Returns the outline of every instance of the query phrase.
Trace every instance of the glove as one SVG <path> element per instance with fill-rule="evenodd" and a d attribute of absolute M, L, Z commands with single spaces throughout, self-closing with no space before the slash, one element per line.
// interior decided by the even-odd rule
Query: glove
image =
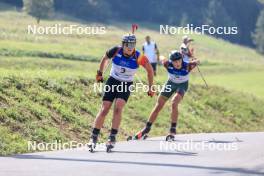
<path fill-rule="evenodd" d="M 96 82 L 103 82 L 103 78 L 102 73 L 99 69 L 97 72 L 96 78 Z"/>
<path fill-rule="evenodd" d="M 155 93 L 152 89 L 149 89 L 148 94 L 147 92 L 148 96 L 152 97 L 156 94 Z"/>

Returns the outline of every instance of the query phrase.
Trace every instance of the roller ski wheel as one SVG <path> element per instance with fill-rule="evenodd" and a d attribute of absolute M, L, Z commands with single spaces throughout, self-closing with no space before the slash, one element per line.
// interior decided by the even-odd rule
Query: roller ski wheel
<path fill-rule="evenodd" d="M 175 135 L 174 134 L 170 134 L 168 135 L 167 135 L 165 140 L 169 142 L 172 141 L 176 140 L 175 139 Z"/>
<path fill-rule="evenodd" d="M 137 135 L 133 137 L 134 136 L 129 136 L 127 137 L 127 141 L 134 140 L 142 140 L 140 139 L 145 140 L 149 137 L 148 136 L 147 134 L 141 135 L 143 134 L 137 134 Z"/>
<path fill-rule="evenodd" d="M 116 140 L 115 136 L 109 136 L 108 141 L 106 145 L 106 152 L 109 153 L 111 152 L 115 145 Z"/>
<path fill-rule="evenodd" d="M 112 152 L 113 147 L 114 149 L 114 144 L 113 143 L 109 143 L 107 144 L 106 145 L 106 152 L 108 153 Z"/>
<path fill-rule="evenodd" d="M 144 134 L 142 139 L 145 140 L 149 137 L 148 136 L 146 133 L 145 136 Z"/>
<path fill-rule="evenodd" d="M 97 144 L 92 142 L 88 144 L 88 148 L 91 153 L 94 153 L 95 151 L 96 145 Z"/>
<path fill-rule="evenodd" d="M 91 153 L 93 153 L 95 150 L 97 141 L 97 137 L 93 136 L 92 136 L 88 144 L 88 148 Z"/>
<path fill-rule="evenodd" d="M 133 137 L 132 136 L 128 136 L 127 139 L 127 141 L 133 140 Z"/>

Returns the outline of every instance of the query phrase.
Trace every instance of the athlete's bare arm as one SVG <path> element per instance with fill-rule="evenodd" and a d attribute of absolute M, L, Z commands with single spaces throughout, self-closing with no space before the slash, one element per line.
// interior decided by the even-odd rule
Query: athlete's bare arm
<path fill-rule="evenodd" d="M 152 67 L 150 63 L 148 61 L 144 64 L 146 65 L 143 65 L 143 66 L 147 72 L 148 82 L 149 88 L 151 88 L 153 84 L 153 80 L 154 72 Z"/>
<path fill-rule="evenodd" d="M 153 81 L 154 73 L 153 69 L 146 56 L 142 55 L 143 56 L 140 56 L 138 60 L 138 64 L 144 67 L 147 72 L 148 82 L 149 88 L 151 88 L 153 84 Z"/>
<path fill-rule="evenodd" d="M 100 62 L 99 70 L 102 74 L 106 68 L 107 64 L 108 64 L 110 59 L 109 59 L 107 55 L 105 54 L 102 58 Z"/>

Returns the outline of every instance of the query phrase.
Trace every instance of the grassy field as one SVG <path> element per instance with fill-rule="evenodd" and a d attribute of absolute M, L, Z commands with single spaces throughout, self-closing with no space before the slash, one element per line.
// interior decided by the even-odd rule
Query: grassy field
<path fill-rule="evenodd" d="M 100 36 L 80 36 L 50 35 L 46 36 L 27 34 L 27 25 L 37 23 L 33 18 L 22 13 L 11 10 L 0 11 L 0 108 L 0 155 L 6 155 L 16 153 L 27 152 L 27 141 L 50 142 L 57 140 L 64 141 L 75 140 L 81 142 L 87 142 L 93 120 L 100 106 L 101 95 L 92 91 L 94 83 L 94 77 L 101 57 L 109 47 L 119 44 L 122 34 L 130 30 L 129 24 L 107 25 L 107 34 Z M 190 90 L 180 106 L 179 133 L 240 131 L 263 131 L 264 117 L 264 93 L 263 89 L 264 83 L 263 70 L 264 58 L 253 50 L 248 48 L 236 45 L 206 36 L 193 35 L 196 56 L 202 60 L 201 68 L 209 85 L 209 89 L 205 88 L 197 70 L 192 74 Z M 156 100 L 140 92 L 132 94 L 125 109 L 119 137 L 120 140 L 142 128 Z M 160 35 L 158 31 L 140 26 L 137 34 L 139 43 L 138 50 L 146 35 L 150 35 L 158 44 L 161 54 L 167 56 L 170 50 L 177 49 L 180 43 L 181 36 Z M 151 135 L 166 135 L 169 127 L 169 118 L 170 104 L 168 103 L 153 128 Z M 88 25 L 81 21 L 74 20 L 70 21 L 53 19 L 41 21 L 40 25 L 51 26 L 57 23 L 65 25 L 73 24 Z M 158 75 L 155 79 L 156 84 L 162 84 L 167 78 L 165 70 L 159 66 Z M 111 119 L 109 114 L 101 136 L 101 141 L 105 141 L 110 125 Z M 141 68 L 137 76 L 145 82 L 147 77 Z"/>

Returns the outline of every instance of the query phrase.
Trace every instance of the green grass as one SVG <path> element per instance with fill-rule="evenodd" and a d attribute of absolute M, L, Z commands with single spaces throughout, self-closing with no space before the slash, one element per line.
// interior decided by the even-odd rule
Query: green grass
<path fill-rule="evenodd" d="M 1 151 L 0 154 L 2 155 L 6 155 L 15 153 L 19 153 L 28 152 L 27 149 L 27 143 L 26 139 L 22 137 L 19 133 L 15 133 L 11 130 L 5 127 L 1 126 L 0 127 L 0 142 L 1 140 L 0 147 Z"/>
<path fill-rule="evenodd" d="M 260 70 L 262 71 L 255 71 L 241 72 L 229 74 L 207 75 L 206 74 L 206 79 L 209 85 L 215 85 L 228 88 L 230 90 L 238 90 L 242 92 L 256 96 L 262 99 L 264 99 L 264 88 L 263 90 L 264 84 L 264 77 L 261 75 L 264 75 L 264 71 Z M 193 82 L 202 84 L 201 79 L 198 74 L 197 76 L 193 78 Z"/>
<path fill-rule="evenodd" d="M 39 35 L 27 34 L 27 25 L 36 24 L 35 19 L 24 14 L 10 11 L 5 11 L 0 13 L 0 55 L 4 56 L 23 57 L 41 57 L 58 58 L 74 60 L 79 60 L 98 61 L 109 47 L 119 44 L 122 34 L 130 30 L 130 24 L 107 25 L 106 34 L 100 36 L 96 35 L 86 36 L 70 35 L 72 36 L 60 35 Z M 241 91 L 241 87 L 255 87 L 254 89 L 242 90 L 248 93 L 252 93 L 258 97 L 263 98 L 263 92 L 257 90 L 262 89 L 262 84 L 252 82 L 254 85 L 248 86 L 248 84 L 241 75 L 250 75 L 253 70 L 256 77 L 261 77 L 264 64 L 264 57 L 251 49 L 237 45 L 231 44 L 220 39 L 215 39 L 209 36 L 199 35 L 191 35 L 194 39 L 195 54 L 202 62 L 202 69 L 205 75 L 209 75 L 209 85 L 218 85 L 232 90 Z M 161 54 L 167 56 L 170 51 L 177 48 L 180 43 L 182 35 L 176 35 L 172 36 L 159 34 L 158 32 L 147 28 L 147 26 L 141 26 L 137 32 L 138 40 L 138 49 L 140 49 L 144 40 L 144 36 L 148 34 L 156 41 L 160 49 Z M 45 26 L 51 26 L 58 23 L 64 25 L 78 24 L 83 25 L 76 22 L 57 20 L 56 19 L 51 21 L 43 20 L 40 25 Z M 230 77 L 235 77 L 235 81 L 240 82 L 240 86 L 231 86 L 234 82 Z M 218 74 L 223 75 L 223 79 L 218 80 Z M 160 80 L 164 80 L 164 72 L 159 73 L 162 75 Z M 201 84 L 200 79 L 196 79 L 196 82 Z M 159 25 L 152 25 L 158 29 Z M 233 76 L 234 71 L 238 74 Z"/>
<path fill-rule="evenodd" d="M 2 144 L 6 146 L 0 150 L 3 155 L 22 152 L 31 152 L 27 150 L 25 141 L 50 142 L 54 140 L 68 142 L 66 141 L 75 140 L 81 142 L 87 142 L 91 127 L 95 116 L 100 106 L 101 96 L 93 91 L 94 76 L 98 63 L 94 63 L 81 61 L 73 61 L 58 59 L 29 58 L 22 58 L 9 57 L 5 58 L 0 58 L 0 72 L 2 73 L 0 81 L 0 120 L 1 125 L 6 131 L 13 132 L 0 134 L 3 140 Z M 230 91 L 220 87 L 211 86 L 208 90 L 201 86 L 196 84 L 191 86 L 189 91 L 180 107 L 181 116 L 178 129 L 179 133 L 242 131 L 259 131 L 263 130 L 264 114 L 263 108 L 264 101 L 251 95 L 242 93 L 235 91 Z M 140 93 L 133 93 L 125 109 L 119 136 L 119 140 L 124 140 L 126 136 L 134 133 L 138 130 L 143 127 L 145 122 L 155 103 L 155 98 L 149 98 L 146 94 Z M 155 123 L 151 135 L 166 135 L 169 124 L 170 103 L 168 103 L 162 111 L 156 124 Z M 102 134 L 101 141 L 105 141 L 111 125 L 111 112 L 107 118 Z M 164 78 L 160 75 L 157 79 L 157 82 L 162 83 Z M 144 80 L 143 69 L 140 69 L 140 77 Z M 14 137 L 20 140 L 9 145 Z"/>
<path fill-rule="evenodd" d="M 27 25 L 36 23 L 33 17 L 10 10 L 0 12 L 0 126 L 0 155 L 4 155 L 27 152 L 27 141 L 50 142 L 56 140 L 66 142 L 72 140 L 87 142 L 93 122 L 101 103 L 101 95 L 93 92 L 94 77 L 99 65 L 98 61 L 109 47 L 119 44 L 121 36 L 131 28 L 128 24 L 107 25 L 107 34 L 100 36 L 80 36 L 76 35 L 70 36 L 59 35 L 35 36 L 27 33 Z M 231 44 L 225 41 L 206 36 L 192 35 L 195 40 L 196 56 L 201 59 L 202 63 L 200 67 L 209 85 L 209 89 L 205 88 L 197 70 L 191 74 L 191 85 L 189 90 L 180 106 L 180 113 L 178 133 L 209 132 L 244 131 L 263 131 L 264 115 L 264 93 L 263 88 L 264 84 L 263 73 L 264 58 L 252 49 Z M 140 92 L 132 94 L 124 111 L 119 140 L 123 140 L 126 136 L 134 133 L 143 127 L 150 112 L 155 103 L 156 98 L 151 98 Z M 177 49 L 180 43 L 181 35 L 172 36 L 162 35 L 150 28 L 140 26 L 137 33 L 139 50 L 146 34 L 150 35 L 158 44 L 161 54 L 167 56 L 170 50 Z M 168 103 L 163 110 L 153 128 L 151 135 L 166 135 L 169 127 L 170 103 Z M 155 79 L 155 83 L 162 84 L 167 80 L 167 73 L 162 67 L 158 67 L 158 75 Z M 59 23 L 64 25 L 81 23 L 54 19 L 41 21 L 41 25 L 52 25 Z M 101 141 L 106 140 L 111 124 L 111 113 L 110 113 L 102 130 Z M 141 68 L 136 75 L 146 83 L 146 72 Z M 109 74 L 107 70 L 105 78 Z"/>

